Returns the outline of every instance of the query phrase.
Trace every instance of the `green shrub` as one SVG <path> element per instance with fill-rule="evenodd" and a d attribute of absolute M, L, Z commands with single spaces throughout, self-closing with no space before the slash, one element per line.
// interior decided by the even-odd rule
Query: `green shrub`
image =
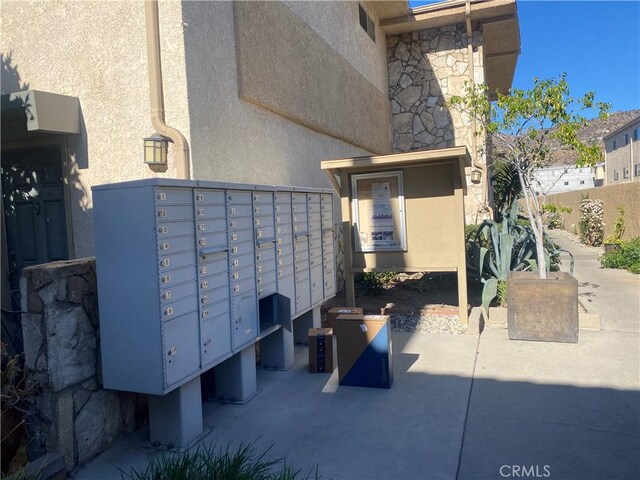
<path fill-rule="evenodd" d="M 552 229 L 557 229 L 564 228 L 564 219 L 563 214 L 570 214 L 572 211 L 572 209 L 568 207 L 563 207 L 562 205 L 553 203 L 548 203 L 541 206 L 540 210 L 544 215 L 544 221 L 547 228 Z"/>
<path fill-rule="evenodd" d="M 624 220 L 625 209 L 623 205 L 617 207 L 618 213 L 613 229 L 611 233 L 604 241 L 604 243 L 609 244 L 621 244 L 621 238 L 624 232 L 625 228 L 625 218 Z"/>
<path fill-rule="evenodd" d="M 384 290 L 386 288 L 392 285 L 398 278 L 398 274 L 395 272 L 363 272 L 355 277 L 356 282 L 362 285 L 365 295 L 373 296 L 380 295 Z"/>
<path fill-rule="evenodd" d="M 636 237 L 627 242 L 622 242 L 620 250 L 614 252 L 606 253 L 600 258 L 601 265 L 606 268 L 625 269 L 635 274 L 640 274 L 640 237 Z"/>
<path fill-rule="evenodd" d="M 229 446 L 217 450 L 213 447 L 200 446 L 196 449 L 173 454 L 169 453 L 152 459 L 146 469 L 140 470 L 133 468 L 129 473 L 121 472 L 121 479 L 126 480 L 275 480 L 307 480 L 311 478 L 319 479 L 317 470 L 306 473 L 294 469 L 287 465 L 284 459 L 271 460 L 267 458 L 269 449 L 259 453 L 253 442 L 247 445 L 241 444 L 236 451 L 230 450 Z"/>

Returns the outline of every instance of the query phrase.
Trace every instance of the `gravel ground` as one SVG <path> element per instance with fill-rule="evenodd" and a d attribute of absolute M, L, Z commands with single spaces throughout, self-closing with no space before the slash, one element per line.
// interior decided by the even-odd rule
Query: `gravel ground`
<path fill-rule="evenodd" d="M 458 335 L 464 334 L 467 327 L 460 323 L 457 316 L 426 314 L 428 315 L 410 314 L 391 314 L 391 323 L 393 331 L 405 332 L 409 333 L 418 332 Z"/>

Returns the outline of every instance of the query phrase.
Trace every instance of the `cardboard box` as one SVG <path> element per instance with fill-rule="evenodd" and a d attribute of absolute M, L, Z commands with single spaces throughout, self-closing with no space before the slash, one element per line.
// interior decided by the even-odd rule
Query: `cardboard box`
<path fill-rule="evenodd" d="M 393 382 L 391 326 L 388 315 L 352 315 L 344 314 L 337 317 L 336 324 L 338 355 L 339 385 L 380 388 L 390 388 Z"/>
<path fill-rule="evenodd" d="M 357 307 L 333 307 L 327 311 L 326 316 L 326 326 L 329 328 L 333 328 L 336 332 L 336 326 L 335 321 L 337 317 L 344 314 L 359 315 L 363 315 L 363 308 Z"/>
<path fill-rule="evenodd" d="M 332 328 L 310 328 L 308 333 L 309 339 L 309 369 L 310 373 L 329 373 L 333 372 L 337 364 L 337 358 L 336 337 Z"/>

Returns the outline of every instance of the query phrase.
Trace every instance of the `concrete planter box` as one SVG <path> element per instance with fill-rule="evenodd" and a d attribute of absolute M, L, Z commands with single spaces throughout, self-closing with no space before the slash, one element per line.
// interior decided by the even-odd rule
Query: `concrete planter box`
<path fill-rule="evenodd" d="M 549 272 L 546 280 L 539 279 L 537 272 L 511 272 L 508 279 L 507 303 L 508 327 L 509 338 L 515 340 L 544 341 L 570 343 L 577 343 L 579 326 L 578 319 L 578 281 L 566 272 Z"/>

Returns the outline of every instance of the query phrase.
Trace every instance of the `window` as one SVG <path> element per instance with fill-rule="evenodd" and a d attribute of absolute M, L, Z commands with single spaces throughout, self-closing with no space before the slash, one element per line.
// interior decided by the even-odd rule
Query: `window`
<path fill-rule="evenodd" d="M 636 128 L 634 131 L 633 140 L 636 141 L 640 140 L 640 128 Z"/>
<path fill-rule="evenodd" d="M 623 178 L 625 179 L 629 178 L 629 173 L 630 173 L 628 168 L 626 167 L 624 167 L 623 170 Z"/>
<path fill-rule="evenodd" d="M 359 5 L 359 17 L 360 25 L 375 43 L 375 23 L 367 13 L 360 3 Z"/>
<path fill-rule="evenodd" d="M 617 141 L 615 140 L 613 140 L 612 145 L 612 150 L 614 150 L 614 152 L 617 148 Z"/>
<path fill-rule="evenodd" d="M 568 186 L 569 184 L 568 180 L 567 182 L 566 180 L 564 183 L 565 186 Z"/>
<path fill-rule="evenodd" d="M 634 176 L 640 176 L 640 164 L 635 164 L 634 167 Z"/>
<path fill-rule="evenodd" d="M 614 170 L 614 181 L 620 180 L 619 179 L 619 174 L 618 170 Z"/>
<path fill-rule="evenodd" d="M 627 133 L 625 133 L 623 139 L 624 137 L 624 144 L 625 146 L 629 144 L 629 134 Z"/>
<path fill-rule="evenodd" d="M 580 185 L 584 185 L 585 181 L 583 180 L 581 180 L 580 183 Z"/>

